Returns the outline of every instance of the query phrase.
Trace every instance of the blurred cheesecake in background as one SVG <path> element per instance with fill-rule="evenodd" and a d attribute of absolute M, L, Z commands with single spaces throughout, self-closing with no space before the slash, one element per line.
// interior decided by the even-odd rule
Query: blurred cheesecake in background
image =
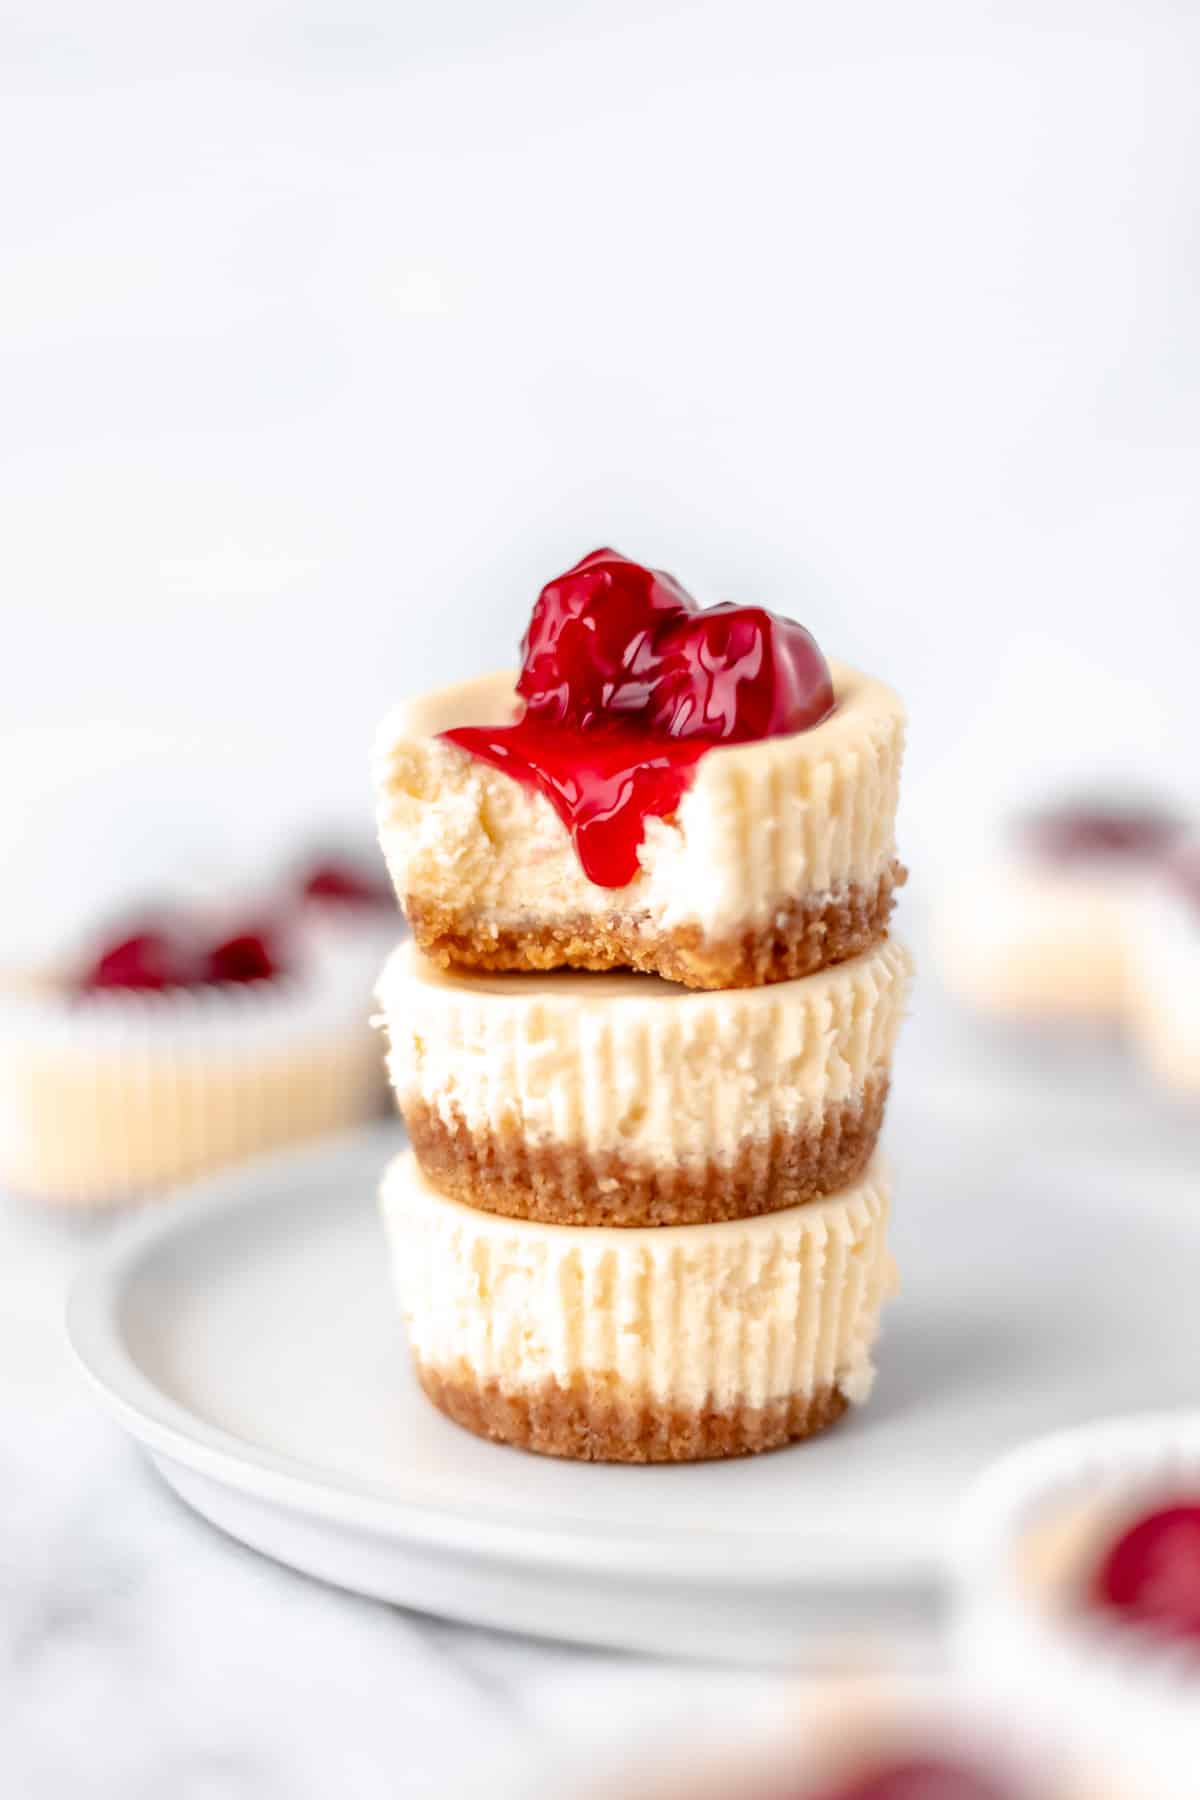
<path fill-rule="evenodd" d="M 63 1206 L 98 1207 L 144 1198 L 211 1167 L 352 1124 L 377 1110 L 381 1081 L 379 1056 L 367 1029 L 366 974 L 332 951 L 298 911 L 271 913 L 177 906 L 129 916 L 57 963 L 10 974 L 0 988 L 0 1190 Z"/>
<path fill-rule="evenodd" d="M 1116 1788 L 1058 1733 L 1048 1734 L 969 1689 L 957 1679 L 850 1673 L 794 1679 L 790 1690 L 774 1689 L 769 1707 L 759 1703 L 738 1728 L 731 1703 L 714 1680 L 704 1719 L 678 1744 L 664 1731 L 663 1741 L 644 1750 L 640 1767 L 613 1768 L 600 1780 L 570 1790 L 584 1800 L 724 1800 L 1154 1800 L 1140 1789 Z"/>
<path fill-rule="evenodd" d="M 1154 802 L 1065 801 L 1015 821 L 1002 853 L 952 886 L 935 920 L 935 952 L 948 987 L 971 1006 L 999 1016 L 1105 1024 L 1122 1022 L 1128 998 L 1130 933 L 1149 878 L 1181 826 L 1177 815 Z"/>
<path fill-rule="evenodd" d="M 1177 843 L 1159 863 L 1131 920 L 1127 1014 L 1131 1035 L 1149 1071 L 1170 1090 L 1182 1096 L 1200 1098 L 1200 835 L 1192 833 Z"/>
<path fill-rule="evenodd" d="M 1111 1774 L 1117 1790 L 1156 1800 L 1194 1800 L 1200 1781 L 1200 1414 L 1133 1419 L 1077 1429 L 1024 1447 L 987 1474 L 967 1502 L 959 1549 L 959 1646 L 971 1676 L 1002 1703 L 1037 1724 L 1062 1726 Z"/>
<path fill-rule="evenodd" d="M 404 933 L 376 850 L 313 852 L 279 871 L 244 828 L 239 840 L 233 789 L 245 776 L 237 758 L 222 757 L 219 744 L 187 747 L 140 736 L 105 747 L 85 733 L 43 733 L 27 753 L 8 747 L 0 828 L 6 864 L 6 935 L 0 950 L 0 1191 L 67 1207 L 98 1208 L 146 1198 L 216 1165 L 356 1123 L 382 1107 L 382 1058 L 368 1025 L 371 989 L 384 954 Z"/>
<path fill-rule="evenodd" d="M 330 953 L 357 963 L 363 969 L 367 996 L 372 991 L 383 959 L 407 931 L 376 846 L 368 845 L 365 849 L 343 845 L 325 845 L 293 863 L 277 887 L 278 902 L 302 918 L 306 927 Z"/>

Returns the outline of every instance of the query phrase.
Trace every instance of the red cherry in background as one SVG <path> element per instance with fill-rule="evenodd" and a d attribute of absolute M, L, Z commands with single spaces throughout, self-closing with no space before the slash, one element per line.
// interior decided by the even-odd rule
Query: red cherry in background
<path fill-rule="evenodd" d="M 1151 803 L 1140 805 L 1082 802 L 1067 802 L 1031 816 L 1023 822 L 1022 833 L 1033 849 L 1048 860 L 1070 863 L 1099 857 L 1150 860 L 1163 853 L 1179 829 L 1178 817 Z"/>
<path fill-rule="evenodd" d="M 365 868 L 343 859 L 329 859 L 314 866 L 302 881 L 300 892 L 305 899 L 339 904 L 349 907 L 393 906 L 393 897 L 390 889 L 381 877 L 375 877 Z"/>
<path fill-rule="evenodd" d="M 1101 1607 L 1164 1636 L 1200 1641 L 1200 1500 L 1174 1504 L 1149 1513 L 1134 1524 L 1113 1544 L 1096 1572 L 1092 1586 L 1092 1598 Z"/>
<path fill-rule="evenodd" d="M 208 984 L 240 984 L 272 979 L 282 973 L 282 963 L 269 934 L 260 929 L 237 933 L 211 948 L 207 954 L 202 980 Z"/>
<path fill-rule="evenodd" d="M 191 926 L 174 922 L 149 928 L 127 936 L 107 947 L 77 984 L 83 994 L 106 991 L 157 992 L 229 983 L 240 984 L 271 979 L 285 971 L 273 932 L 260 927 L 238 930 L 214 944 L 205 943 Z"/>
<path fill-rule="evenodd" d="M 165 926 L 152 926 L 127 936 L 105 949 L 80 979 L 79 986 L 84 992 L 118 990 L 150 992 L 186 984 L 195 978 L 195 961 L 177 933 Z"/>

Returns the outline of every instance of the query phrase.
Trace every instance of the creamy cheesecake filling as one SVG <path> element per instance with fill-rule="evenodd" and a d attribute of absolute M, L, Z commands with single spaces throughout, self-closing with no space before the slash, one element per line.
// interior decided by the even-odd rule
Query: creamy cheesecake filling
<path fill-rule="evenodd" d="M 384 1181 L 382 1203 L 411 1350 L 428 1386 L 437 1378 L 531 1404 L 552 1385 L 565 1394 L 603 1393 L 613 1405 L 724 1415 L 821 1401 L 835 1392 L 851 1404 L 867 1399 L 873 1378 L 871 1352 L 882 1302 L 895 1285 L 887 1244 L 888 1182 L 877 1163 L 857 1185 L 837 1198 L 743 1222 L 618 1232 L 508 1220 L 463 1205 L 429 1185 L 410 1152 L 393 1162 Z"/>
<path fill-rule="evenodd" d="M 453 976 L 407 945 L 390 959 L 378 988 L 389 1035 L 391 1079 L 422 1165 L 439 1186 L 492 1210 L 561 1223 L 670 1224 L 744 1216 L 816 1199 L 857 1178 L 869 1159 L 882 1117 L 890 1063 L 908 992 L 911 963 L 902 945 L 886 940 L 865 955 L 804 980 L 745 990 L 694 993 L 635 973 Z"/>
<path fill-rule="evenodd" d="M 703 756 L 673 818 L 647 820 L 637 876 L 620 890 L 598 887 L 586 879 L 565 826 L 543 795 L 436 736 L 450 725 L 496 723 L 514 714 L 513 678 L 507 672 L 439 691 L 391 715 L 379 733 L 376 768 L 380 837 L 395 885 L 420 939 L 429 946 L 459 936 L 461 954 L 477 939 L 523 936 L 548 925 L 592 941 L 592 959 L 602 932 L 678 933 L 713 946 L 778 929 L 777 915 L 791 904 L 819 908 L 872 907 L 895 872 L 894 820 L 904 733 L 901 703 L 885 685 L 835 663 L 836 711 L 817 728 L 792 736 L 715 747 Z"/>

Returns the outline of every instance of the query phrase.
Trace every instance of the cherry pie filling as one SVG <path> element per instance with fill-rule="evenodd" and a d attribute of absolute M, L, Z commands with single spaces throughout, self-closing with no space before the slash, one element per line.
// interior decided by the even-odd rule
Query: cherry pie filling
<path fill-rule="evenodd" d="M 610 550 L 597 550 L 542 589 L 525 635 L 517 690 L 524 707 L 515 723 L 493 727 L 458 727 L 442 734 L 469 753 L 543 793 L 568 827 L 586 877 L 599 887 L 622 888 L 637 875 L 647 819 L 674 815 L 702 756 L 716 745 L 742 743 L 807 731 L 827 718 L 836 704 L 829 669 L 814 639 L 803 626 L 756 607 L 721 605 L 702 610 L 671 576 L 642 567 Z"/>

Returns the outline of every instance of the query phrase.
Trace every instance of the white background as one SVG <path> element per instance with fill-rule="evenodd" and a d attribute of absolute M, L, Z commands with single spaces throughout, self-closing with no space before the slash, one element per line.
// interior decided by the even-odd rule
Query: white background
<path fill-rule="evenodd" d="M 0 3 L 0 384 L 0 582 L 7 626 L 0 662 L 0 777 L 36 890 L 47 788 L 153 735 L 227 747 L 219 804 L 228 843 L 273 850 L 327 819 L 367 824 L 367 753 L 374 720 L 396 695 L 508 659 L 540 583 L 600 541 L 673 569 L 701 598 L 754 600 L 803 617 L 829 651 L 866 663 L 904 690 L 913 719 L 903 847 L 925 872 L 954 857 L 962 832 L 1066 776 L 1181 776 L 1196 760 L 1200 275 L 1200 13 L 1167 0 L 650 5 L 624 0 L 447 0 L 423 7 L 376 0 L 223 0 L 201 7 Z M 138 819 L 165 808 L 132 788 Z"/>

